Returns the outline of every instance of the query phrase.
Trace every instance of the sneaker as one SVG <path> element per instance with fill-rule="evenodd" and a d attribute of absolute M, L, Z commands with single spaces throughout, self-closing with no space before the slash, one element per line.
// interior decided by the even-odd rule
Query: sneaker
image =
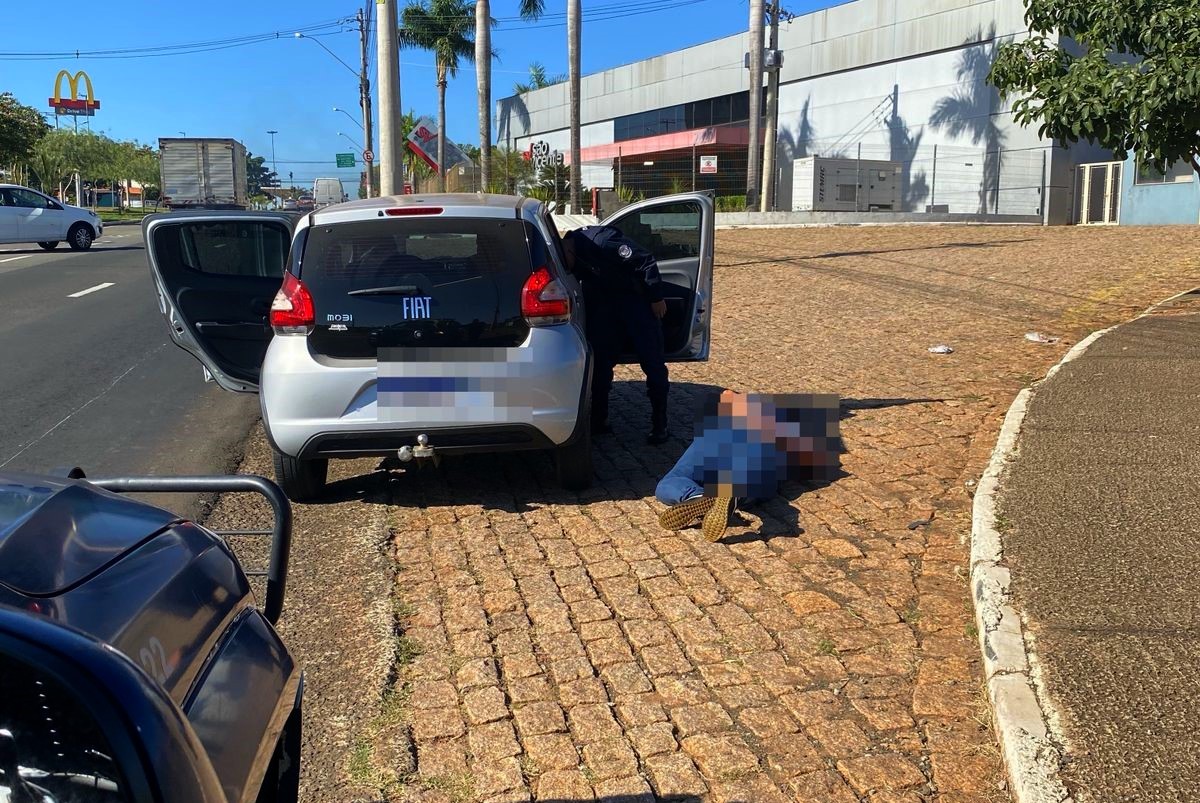
<path fill-rule="evenodd" d="M 668 431 L 664 428 L 655 428 L 647 435 L 646 442 L 649 445 L 662 445 L 668 442 L 670 438 Z"/>
<path fill-rule="evenodd" d="M 673 505 L 660 513 L 659 522 L 662 528 L 675 531 L 691 526 L 703 520 L 716 500 L 711 497 L 698 496 Z"/>
<path fill-rule="evenodd" d="M 717 497 L 708 511 L 704 518 L 702 528 L 705 538 L 711 542 L 719 541 L 724 535 L 729 522 L 729 518 L 733 507 L 733 500 L 729 497 Z"/>

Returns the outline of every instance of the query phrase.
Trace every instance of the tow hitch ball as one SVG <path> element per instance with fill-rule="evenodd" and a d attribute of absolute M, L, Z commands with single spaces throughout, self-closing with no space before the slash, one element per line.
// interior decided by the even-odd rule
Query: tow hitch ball
<path fill-rule="evenodd" d="M 416 458 L 420 459 L 433 458 L 435 465 L 439 462 L 438 457 L 433 446 L 429 446 L 429 437 L 425 434 L 420 434 L 417 438 L 417 446 L 411 446 L 407 445 L 400 447 L 397 453 L 398 459 L 403 462 L 408 462 Z"/>

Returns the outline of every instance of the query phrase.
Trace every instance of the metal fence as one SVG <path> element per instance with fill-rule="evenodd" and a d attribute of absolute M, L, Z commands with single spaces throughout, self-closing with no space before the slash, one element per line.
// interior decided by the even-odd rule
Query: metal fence
<path fill-rule="evenodd" d="M 1047 173 L 1047 155 L 1045 149 L 1015 150 L 916 144 L 907 141 L 885 144 L 814 141 L 798 147 L 789 142 L 780 142 L 776 170 L 768 188 L 774 199 L 775 211 L 811 211 L 949 213 L 988 216 L 1042 216 Z M 610 158 L 585 161 L 580 168 L 585 191 L 584 211 L 589 213 L 594 188 L 622 204 L 646 198 L 696 190 L 715 191 L 719 211 L 743 211 L 746 207 L 746 146 L 698 145 L 651 155 L 626 153 L 619 143 Z"/>

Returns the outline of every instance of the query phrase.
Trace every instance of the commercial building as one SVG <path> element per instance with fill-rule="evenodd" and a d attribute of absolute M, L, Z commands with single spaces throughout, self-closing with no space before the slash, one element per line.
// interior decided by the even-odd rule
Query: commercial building
<path fill-rule="evenodd" d="M 830 208 L 887 212 L 937 212 L 1009 216 L 1062 224 L 1076 219 L 1078 165 L 1111 159 L 1111 155 L 1085 144 L 1064 148 L 1015 123 L 1009 108 L 985 80 L 1000 42 L 1026 36 L 1023 0 L 856 0 L 782 22 L 778 166 L 769 182 L 775 193 L 775 209 Z M 744 200 L 749 116 L 748 34 L 738 34 L 582 78 L 582 174 L 585 187 L 618 188 L 629 197 L 695 189 L 714 189 L 734 209 Z M 523 150 L 562 151 L 569 163 L 568 86 L 562 83 L 497 102 L 498 142 Z"/>

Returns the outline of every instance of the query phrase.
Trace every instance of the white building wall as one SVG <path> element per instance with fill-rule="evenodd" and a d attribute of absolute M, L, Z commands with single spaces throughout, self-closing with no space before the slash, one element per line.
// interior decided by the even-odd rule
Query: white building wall
<path fill-rule="evenodd" d="M 906 164 L 905 199 L 909 209 L 948 205 L 951 212 L 993 211 L 1035 214 L 1042 205 L 1042 161 L 1044 152 L 1052 207 L 1069 204 L 1072 153 L 1039 138 L 1035 130 L 1015 126 L 1009 110 L 985 81 L 997 42 L 1026 36 L 1023 0 L 857 0 L 796 18 L 781 27 L 780 43 L 784 54 L 780 100 L 780 208 L 790 208 L 791 158 L 809 153 L 856 156 L 861 143 L 864 158 L 901 160 Z M 586 125 L 583 145 L 610 143 L 615 117 L 746 90 L 749 81 L 743 63 L 749 35 L 741 34 L 583 77 L 581 117 Z M 523 114 L 513 114 L 512 98 L 499 101 L 497 117 L 502 141 L 508 131 L 517 143 L 543 138 L 554 146 L 566 135 L 568 87 L 562 84 L 526 94 Z M 1066 211 L 1055 209 L 1049 217 L 1065 219 Z M 936 183 L 933 147 L 938 147 Z M 599 175 L 589 186 L 602 184 Z"/>

